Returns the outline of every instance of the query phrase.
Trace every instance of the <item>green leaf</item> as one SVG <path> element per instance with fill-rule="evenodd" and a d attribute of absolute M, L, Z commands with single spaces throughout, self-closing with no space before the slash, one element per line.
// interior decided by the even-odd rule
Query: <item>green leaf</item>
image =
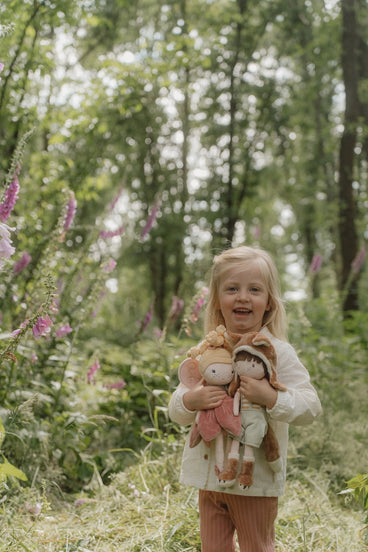
<path fill-rule="evenodd" d="M 0 475 L 11 476 L 24 481 L 27 481 L 27 477 L 22 471 L 11 464 L 7 462 L 0 464 Z"/>
<path fill-rule="evenodd" d="M 1 420 L 0 418 L 0 449 L 1 447 L 5 437 L 5 429 Z"/>

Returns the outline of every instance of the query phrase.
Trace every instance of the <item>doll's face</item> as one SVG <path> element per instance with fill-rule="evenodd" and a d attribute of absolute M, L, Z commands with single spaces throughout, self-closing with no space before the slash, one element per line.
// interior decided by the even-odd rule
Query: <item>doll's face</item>
<path fill-rule="evenodd" d="M 218 363 L 213 363 L 208 366 L 204 372 L 203 376 L 206 382 L 211 385 L 225 385 L 231 382 L 232 378 L 233 380 L 234 370 L 232 364 Z"/>
<path fill-rule="evenodd" d="M 243 360 L 235 359 L 234 365 L 236 372 L 239 376 L 243 375 L 251 377 L 259 380 L 265 378 L 265 368 L 264 364 L 261 360 L 256 357 L 244 359 Z"/>

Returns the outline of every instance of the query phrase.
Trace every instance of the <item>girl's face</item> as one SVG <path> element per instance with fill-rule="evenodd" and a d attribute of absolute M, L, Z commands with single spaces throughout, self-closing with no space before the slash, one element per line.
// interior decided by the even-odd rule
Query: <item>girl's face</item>
<path fill-rule="evenodd" d="M 258 265 L 255 261 L 245 261 L 244 263 L 229 269 L 225 274 L 219 286 L 219 306 L 223 316 L 227 330 L 233 333 L 243 334 L 252 331 L 259 331 L 262 327 L 263 319 L 265 312 L 270 310 L 269 295 L 265 283 Z"/>

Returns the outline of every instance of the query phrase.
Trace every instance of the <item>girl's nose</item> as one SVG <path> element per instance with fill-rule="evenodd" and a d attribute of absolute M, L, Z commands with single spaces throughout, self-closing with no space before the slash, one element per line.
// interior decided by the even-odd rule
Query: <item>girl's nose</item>
<path fill-rule="evenodd" d="M 248 300 L 249 296 L 248 290 L 245 288 L 239 288 L 238 292 L 238 296 L 239 300 L 246 301 Z"/>

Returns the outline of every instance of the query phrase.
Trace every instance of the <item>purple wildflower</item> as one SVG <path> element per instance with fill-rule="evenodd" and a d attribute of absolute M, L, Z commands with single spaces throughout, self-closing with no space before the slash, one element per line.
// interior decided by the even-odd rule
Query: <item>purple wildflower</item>
<path fill-rule="evenodd" d="M 59 312 L 59 300 L 56 298 L 55 297 L 52 301 L 52 302 L 49 307 L 49 311 L 54 314 L 58 314 Z"/>
<path fill-rule="evenodd" d="M 153 304 L 151 304 L 149 309 L 146 314 L 141 324 L 141 331 L 144 332 L 149 324 L 152 318 L 153 312 Z"/>
<path fill-rule="evenodd" d="M 31 257 L 28 252 L 24 252 L 21 257 L 15 264 L 13 268 L 15 276 L 16 275 L 20 273 L 27 267 L 31 260 Z"/>
<path fill-rule="evenodd" d="M 76 211 L 77 206 L 77 202 L 75 198 L 75 195 L 73 191 L 70 191 L 68 204 L 64 221 L 64 229 L 66 233 L 69 229 L 74 219 Z"/>
<path fill-rule="evenodd" d="M 114 269 L 116 265 L 116 261 L 112 259 L 111 259 L 103 266 L 103 270 L 107 273 L 111 273 Z"/>
<path fill-rule="evenodd" d="M 38 502 L 37 502 L 33 504 L 28 502 L 26 502 L 24 506 L 25 510 L 31 514 L 35 516 L 37 516 L 41 513 L 42 509 L 42 503 Z"/>
<path fill-rule="evenodd" d="M 261 235 L 261 230 L 260 226 L 257 226 L 254 228 L 253 235 L 255 239 L 259 239 Z"/>
<path fill-rule="evenodd" d="M 157 200 L 152 209 L 148 219 L 145 226 L 144 227 L 141 234 L 141 239 L 143 239 L 150 232 L 157 217 L 158 212 L 160 204 L 160 200 Z"/>
<path fill-rule="evenodd" d="M 114 383 L 108 384 L 105 383 L 103 386 L 104 388 L 109 389 L 122 389 L 126 384 L 124 380 L 120 380 L 120 381 Z"/>
<path fill-rule="evenodd" d="M 361 269 L 363 265 L 364 260 L 366 253 L 366 248 L 364 244 L 363 245 L 355 257 L 351 264 L 352 268 L 353 274 L 358 274 Z"/>
<path fill-rule="evenodd" d="M 51 331 L 52 321 L 48 315 L 47 314 L 44 318 L 42 317 L 38 317 L 38 318 L 35 325 L 33 326 L 32 331 L 35 338 L 36 339 L 47 336 L 50 332 Z"/>
<path fill-rule="evenodd" d="M 321 267 L 322 263 L 322 256 L 319 254 L 315 254 L 312 260 L 308 271 L 311 273 L 315 274 L 318 273 Z"/>
<path fill-rule="evenodd" d="M 82 506 L 90 501 L 90 499 L 86 498 L 79 498 L 74 501 L 74 505 L 77 507 L 78 507 Z"/>
<path fill-rule="evenodd" d="M 100 367 L 99 361 L 97 360 L 96 360 L 93 365 L 89 368 L 89 370 L 87 374 L 87 380 L 88 384 L 95 384 L 95 375 L 99 369 Z"/>
<path fill-rule="evenodd" d="M 7 225 L 0 222 L 0 268 L 4 262 L 2 259 L 8 259 L 14 253 L 15 249 L 11 244 L 12 244 L 10 237 L 10 232 L 15 228 L 11 228 Z"/>
<path fill-rule="evenodd" d="M 114 231 L 106 231 L 104 230 L 100 231 L 99 236 L 99 237 L 104 238 L 104 239 L 122 235 L 124 231 L 124 226 L 121 226 L 121 227 Z"/>
<path fill-rule="evenodd" d="M 6 222 L 18 198 L 19 186 L 18 175 L 20 171 L 20 166 L 18 165 L 12 181 L 6 190 L 4 199 L 0 206 L 0 219 L 2 222 Z"/>
<path fill-rule="evenodd" d="M 100 309 L 102 300 L 105 296 L 106 294 L 106 290 L 103 290 L 99 296 L 97 300 L 97 304 L 95 308 L 92 312 L 91 314 L 92 318 L 95 318 L 97 315 Z"/>
<path fill-rule="evenodd" d="M 205 297 L 208 293 L 209 292 L 208 288 L 204 287 L 203 287 L 194 307 L 191 316 L 191 322 L 193 323 L 197 322 L 199 313 L 201 309 L 205 303 Z"/>
<path fill-rule="evenodd" d="M 170 311 L 168 316 L 171 321 L 174 321 L 179 317 L 182 310 L 184 306 L 184 301 L 177 296 L 175 294 L 172 298 L 172 302 Z"/>
<path fill-rule="evenodd" d="M 11 335 L 12 335 L 13 338 L 19 335 L 22 331 L 24 329 L 27 327 L 29 320 L 28 318 L 21 323 L 20 328 L 17 329 L 13 331 Z"/>
<path fill-rule="evenodd" d="M 69 324 L 64 324 L 66 325 L 62 325 L 56 330 L 55 335 L 56 338 L 62 338 L 64 337 L 73 331 Z"/>
<path fill-rule="evenodd" d="M 117 194 L 110 205 L 109 210 L 111 212 L 112 212 L 121 196 L 124 189 L 124 184 L 122 184 Z"/>

